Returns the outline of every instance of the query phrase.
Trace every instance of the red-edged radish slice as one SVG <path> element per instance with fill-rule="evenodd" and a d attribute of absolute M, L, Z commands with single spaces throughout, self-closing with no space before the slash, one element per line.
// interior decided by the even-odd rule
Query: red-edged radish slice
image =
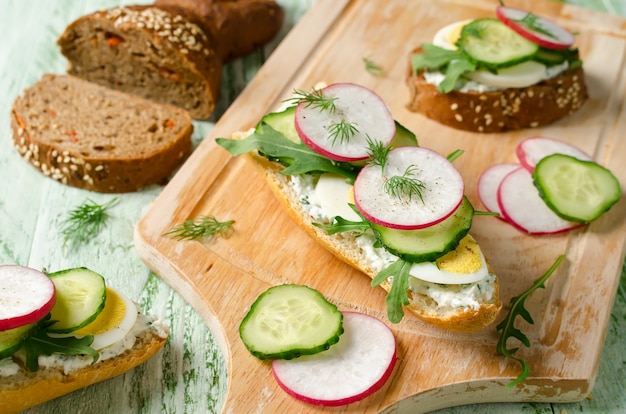
<path fill-rule="evenodd" d="M 491 212 L 496 212 L 501 214 L 497 196 L 499 186 L 506 175 L 519 167 L 519 164 L 511 163 L 500 163 L 493 165 L 484 171 L 478 179 L 477 192 L 479 198 L 487 210 Z"/>
<path fill-rule="evenodd" d="M 422 147 L 399 147 L 389 151 L 384 169 L 374 164 L 368 164 L 359 173 L 354 184 L 355 205 L 364 217 L 373 223 L 386 227 L 405 230 L 412 230 L 431 226 L 442 221 L 453 213 L 461 204 L 464 193 L 464 182 L 459 172 L 446 157 L 432 150 Z M 421 195 L 413 193 L 410 197 L 406 194 L 395 195 L 388 190 L 391 177 L 402 177 L 403 175 L 423 185 L 420 191 Z"/>
<path fill-rule="evenodd" d="M 38 322 L 50 312 L 55 302 L 55 287 L 50 278 L 40 271 L 27 267 L 15 265 L 0 265 L 0 331 L 11 329 Z"/>
<path fill-rule="evenodd" d="M 289 360 L 274 360 L 272 364 L 274 375 L 280 387 L 293 397 L 310 404 L 329 406 L 337 406 L 349 404 L 363 399 L 381 388 L 391 375 L 396 362 L 396 347 L 394 335 L 387 325 L 372 316 L 355 312 L 345 312 L 343 321 L 344 331 L 338 343 L 332 346 L 327 350 L 317 354 Z"/>
<path fill-rule="evenodd" d="M 313 104 L 305 100 L 299 103 L 296 109 L 295 120 L 295 126 L 300 138 L 305 144 L 318 153 L 333 160 L 350 162 L 363 160 L 368 158 L 370 154 L 368 140 L 379 141 L 385 146 L 389 145 L 395 134 L 395 122 L 385 102 L 375 93 L 369 89 L 362 86 L 350 83 L 337 83 L 328 86 L 319 91 L 324 99 L 331 100 L 335 109 L 322 109 L 319 105 Z"/>
<path fill-rule="evenodd" d="M 563 232 L 579 226 L 580 224 L 564 220 L 551 210 L 540 197 L 537 188 L 533 185 L 532 175 L 524 167 L 520 166 L 505 176 L 498 189 L 498 201 L 502 216 L 507 221 L 521 230 L 531 234 L 550 234 Z"/>
<path fill-rule="evenodd" d="M 555 23 L 540 16 L 535 15 L 524 10 L 506 6 L 498 6 L 496 10 L 497 18 L 520 35 L 542 47 L 553 49 L 565 49 L 574 44 L 575 38 L 572 33 Z"/>
<path fill-rule="evenodd" d="M 533 171 L 537 163 L 543 158 L 550 155 L 559 153 L 572 156 L 579 159 L 592 161 L 592 157 L 583 151 L 576 147 L 563 141 L 551 138 L 543 137 L 530 137 L 520 142 L 515 150 L 516 155 L 519 160 L 521 165 L 525 167 L 529 172 Z"/>

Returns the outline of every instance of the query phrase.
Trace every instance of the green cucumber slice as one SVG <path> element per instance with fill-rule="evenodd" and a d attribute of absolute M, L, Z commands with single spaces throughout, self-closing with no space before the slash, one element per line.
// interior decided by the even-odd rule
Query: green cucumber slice
<path fill-rule="evenodd" d="M 261 123 L 265 123 L 294 143 L 300 143 L 301 141 L 295 127 L 295 116 L 296 106 L 291 106 L 282 111 L 269 113 L 264 116 L 261 120 Z"/>
<path fill-rule="evenodd" d="M 18 350 L 22 343 L 25 338 L 27 337 L 31 330 L 36 324 L 30 324 L 22 326 L 16 328 L 0 331 L 0 359 L 9 357 Z"/>
<path fill-rule="evenodd" d="M 457 247 L 461 239 L 468 234 L 473 220 L 474 210 L 468 199 L 464 197 L 462 203 L 453 214 L 441 222 L 423 229 L 411 230 L 404 230 L 388 228 L 372 223 L 372 228 L 379 242 L 383 244 L 387 251 L 407 261 L 415 263 L 434 260 Z"/>
<path fill-rule="evenodd" d="M 394 136 L 391 142 L 391 147 L 410 146 L 418 146 L 418 142 L 415 134 L 401 124 L 397 121 L 395 121 L 396 131 Z"/>
<path fill-rule="evenodd" d="M 343 315 L 334 304 L 330 303 L 316 290 L 303 285 L 285 284 L 270 288 L 260 295 L 252 305 L 250 310 L 244 318 L 239 327 L 240 336 L 247 349 L 256 357 L 263 360 L 270 359 L 291 359 L 304 355 L 311 355 L 326 350 L 332 345 L 338 342 L 340 336 L 343 332 Z"/>
<path fill-rule="evenodd" d="M 459 47 L 477 63 L 491 69 L 501 68 L 511 66 L 533 58 L 540 46 L 523 37 L 496 18 L 482 18 L 471 22 L 462 28 L 458 43 Z"/>
<path fill-rule="evenodd" d="M 49 329 L 50 332 L 63 333 L 70 333 L 87 325 L 95 319 L 104 307 L 106 296 L 106 287 L 104 278 L 100 274 L 83 267 L 64 270 L 50 274 L 49 276 L 55 285 L 56 291 L 56 302 L 51 312 L 51 320 L 56 321 Z"/>
<path fill-rule="evenodd" d="M 564 154 L 555 154 L 542 158 L 537 164 L 532 175 L 534 183 L 547 206 L 563 219 L 581 223 L 587 223 L 596 219 L 618 202 L 621 196 L 621 189 L 620 184 L 616 177 L 607 169 L 593 161 L 583 160 Z"/>

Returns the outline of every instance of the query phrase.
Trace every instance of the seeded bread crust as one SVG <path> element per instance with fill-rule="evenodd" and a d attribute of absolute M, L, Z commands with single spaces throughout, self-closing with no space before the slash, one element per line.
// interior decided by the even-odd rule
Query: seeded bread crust
<path fill-rule="evenodd" d="M 174 105 L 188 110 L 194 119 L 205 119 L 211 115 L 219 95 L 222 64 L 213 35 L 202 29 L 203 21 L 191 11 L 177 6 L 158 8 L 150 6 L 128 6 L 109 9 L 82 16 L 69 25 L 57 40 L 61 52 L 68 60 L 67 72 L 92 82 L 159 102 Z"/>
<path fill-rule="evenodd" d="M 493 133 L 539 127 L 550 124 L 575 112 L 581 107 L 588 97 L 583 68 L 570 69 L 555 77 L 525 88 L 513 88 L 489 92 L 467 92 L 453 91 L 446 94 L 438 91 L 435 85 L 426 82 L 422 72 L 414 72 L 409 64 L 407 80 L 410 96 L 407 106 L 409 110 L 420 113 L 431 119 L 453 128 L 475 132 Z M 418 47 L 411 55 L 423 52 Z"/>
<path fill-rule="evenodd" d="M 34 373 L 22 367 L 17 374 L 10 376 L 0 376 L 0 412 L 7 414 L 17 413 L 69 393 L 96 383 L 107 380 L 122 374 L 136 367 L 146 361 L 158 352 L 163 346 L 167 338 L 167 334 L 159 334 L 156 330 L 148 329 L 140 336 L 132 348 L 120 355 L 77 370 L 66 374 L 61 369 L 45 368 Z"/>
<path fill-rule="evenodd" d="M 173 106 L 160 104 L 132 95 L 109 89 L 73 76 L 47 74 L 14 101 L 11 114 L 11 122 L 14 146 L 22 157 L 45 175 L 64 184 L 102 193 L 121 193 L 135 191 L 145 186 L 162 182 L 191 152 L 191 135 L 193 128 L 189 112 Z"/>
<path fill-rule="evenodd" d="M 280 173 L 282 167 L 257 154 L 252 153 L 248 155 L 260 169 L 267 183 L 281 204 L 300 228 L 342 261 L 365 274 L 372 279 L 377 275 L 377 271 L 370 265 L 354 237 L 343 233 L 330 235 L 322 229 L 313 225 L 314 219 L 302 207 L 299 196 L 289 183 L 291 177 Z M 443 307 L 439 305 L 426 295 L 418 294 L 408 291 L 410 303 L 406 308 L 413 314 L 423 321 L 439 328 L 457 332 L 470 332 L 479 330 L 486 327 L 495 321 L 502 307 L 502 303 L 499 297 L 499 281 L 497 277 L 493 280 L 494 288 L 494 296 L 489 302 L 483 303 L 477 308 L 465 308 Z M 243 132 L 233 134 L 232 139 L 242 139 L 249 134 Z M 380 286 L 388 293 L 391 289 L 391 283 L 385 281 Z"/>
<path fill-rule="evenodd" d="M 158 7 L 171 6 L 179 6 L 189 10 L 192 10 L 206 21 L 205 30 L 214 33 L 219 54 L 223 62 L 227 62 L 252 52 L 272 40 L 281 28 L 284 18 L 284 11 L 275 1 L 271 0 L 156 0 L 154 4 Z"/>

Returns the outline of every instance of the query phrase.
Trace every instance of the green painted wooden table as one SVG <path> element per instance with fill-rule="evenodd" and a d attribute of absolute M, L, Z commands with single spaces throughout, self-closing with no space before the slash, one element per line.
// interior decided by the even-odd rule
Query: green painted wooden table
<path fill-rule="evenodd" d="M 157 276 L 149 271 L 137 256 L 132 242 L 134 226 L 162 188 L 154 186 L 132 194 L 116 195 L 99 194 L 64 186 L 43 176 L 22 160 L 12 146 L 9 115 L 12 102 L 24 89 L 38 80 L 45 72 L 62 73 L 66 64 L 54 41 L 68 23 L 85 13 L 121 4 L 135 4 L 143 1 L 97 0 L 0 0 L 0 24 L 3 40 L 0 44 L 0 203 L 0 263 L 24 265 L 55 270 L 78 266 L 86 266 L 104 275 L 109 283 L 137 301 L 145 311 L 163 317 L 171 328 L 171 336 L 161 352 L 145 364 L 117 378 L 91 386 L 32 409 L 30 413 L 201 413 L 221 412 L 226 391 L 227 375 L 224 359 L 211 332 L 187 303 Z M 576 413 L 625 413 L 626 408 L 626 276 L 623 271 L 594 390 L 586 401 L 570 404 L 506 403 L 457 407 L 439 411 L 443 413 Z M 202 140 L 286 34 L 314 2 L 314 0 L 278 0 L 286 12 L 285 24 L 278 37 L 263 49 L 229 64 L 224 68 L 222 94 L 214 115 L 207 122 L 195 122 L 194 146 Z M 96 238 L 73 250 L 62 250 L 61 224 L 69 211 L 89 199 L 99 203 L 104 203 L 118 196 L 120 201 L 111 210 L 111 218 L 105 230 Z M 626 17 L 626 0 L 567 0 L 573 4 Z"/>

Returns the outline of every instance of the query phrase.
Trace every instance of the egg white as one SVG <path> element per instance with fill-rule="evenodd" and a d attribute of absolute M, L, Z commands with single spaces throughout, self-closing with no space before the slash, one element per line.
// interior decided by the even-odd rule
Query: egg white
<path fill-rule="evenodd" d="M 320 176 L 314 190 L 314 195 L 318 201 L 322 209 L 328 217 L 340 216 L 346 220 L 359 221 L 361 220 L 357 213 L 350 208 L 349 203 L 353 203 L 352 190 L 352 185 L 346 182 L 346 178 L 333 174 L 327 173 Z"/>
<path fill-rule="evenodd" d="M 114 291 L 122 300 L 125 306 L 125 312 L 124 316 L 118 325 L 102 333 L 94 334 L 94 341 L 90 346 L 98 351 L 123 339 L 133 327 L 137 319 L 138 312 L 137 307 L 133 301 L 118 291 L 114 290 Z M 111 287 L 106 288 L 113 290 Z"/>

